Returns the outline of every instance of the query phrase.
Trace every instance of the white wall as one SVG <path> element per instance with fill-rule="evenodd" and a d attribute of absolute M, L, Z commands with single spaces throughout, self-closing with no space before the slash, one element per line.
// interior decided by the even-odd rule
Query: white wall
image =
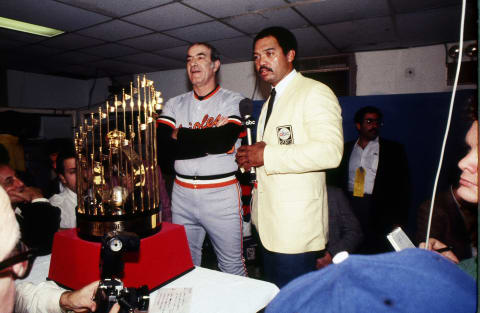
<path fill-rule="evenodd" d="M 68 109 L 86 107 L 89 103 L 89 93 L 92 87 L 95 85 L 92 95 L 92 104 L 103 101 L 107 97 L 108 93 L 107 87 L 111 84 L 110 79 L 106 78 L 98 79 L 95 83 L 95 80 L 83 80 L 47 75 L 8 70 L 7 72 L 8 104 L 9 107 L 35 108 L 59 108 Z"/>
<path fill-rule="evenodd" d="M 446 52 L 443 44 L 423 47 L 404 49 L 367 52 L 356 53 L 357 71 L 357 95 L 399 94 L 410 93 L 443 92 L 451 91 L 453 87 L 447 86 Z M 476 86 L 470 85 L 459 85 L 459 89 L 466 88 L 476 88 Z"/>
<path fill-rule="evenodd" d="M 7 71 L 8 107 L 13 107 L 43 109 L 73 109 L 84 108 L 90 105 L 103 102 L 108 95 L 108 86 L 112 84 L 109 78 L 103 78 L 95 80 L 83 80 L 9 70 Z M 41 119 L 41 128 L 38 137 L 49 138 L 73 137 L 73 122 L 71 117 L 57 116 L 43 116 Z M 92 95 L 90 100 L 90 91 L 92 91 Z"/>

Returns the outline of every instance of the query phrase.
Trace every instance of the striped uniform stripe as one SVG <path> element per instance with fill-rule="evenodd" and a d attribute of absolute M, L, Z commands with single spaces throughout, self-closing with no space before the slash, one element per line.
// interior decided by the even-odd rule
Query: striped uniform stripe
<path fill-rule="evenodd" d="M 157 124 L 163 124 L 168 126 L 174 129 L 176 128 L 175 120 L 173 118 L 166 116 L 162 116 L 157 119 Z"/>
<path fill-rule="evenodd" d="M 209 99 L 211 97 L 216 94 L 219 89 L 220 91 L 220 85 L 217 85 L 214 90 L 211 91 L 211 92 L 204 96 L 200 97 L 194 92 L 193 91 L 194 97 L 194 98 L 201 101 Z"/>
<path fill-rule="evenodd" d="M 228 123 L 233 123 L 240 126 L 242 125 L 242 121 L 239 117 L 235 116 L 229 116 L 228 119 Z"/>
<path fill-rule="evenodd" d="M 233 184 L 237 182 L 235 175 L 232 175 L 227 177 L 216 179 L 207 180 L 189 179 L 180 177 L 177 175 L 174 182 L 181 186 L 186 188 L 197 189 L 214 188 L 227 186 Z"/>

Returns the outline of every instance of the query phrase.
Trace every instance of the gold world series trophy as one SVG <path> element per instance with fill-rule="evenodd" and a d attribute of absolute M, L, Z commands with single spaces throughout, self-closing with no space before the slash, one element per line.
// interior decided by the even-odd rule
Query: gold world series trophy
<path fill-rule="evenodd" d="M 157 113 L 162 107 L 161 93 L 155 90 L 153 81 L 137 76 L 137 89 L 130 82 L 130 93 L 123 92 L 119 99 L 116 95 L 112 103 L 107 101 L 105 107 L 99 107 L 97 113 L 90 113 L 90 119 L 85 119 L 75 135 L 75 147 L 77 163 L 77 192 L 78 198 L 77 217 L 78 233 L 80 237 L 91 240 L 98 240 L 111 231 L 121 231 L 134 232 L 141 237 L 150 236 L 161 229 L 161 215 L 159 211 L 160 196 L 159 191 L 159 170 L 157 166 L 156 119 Z"/>
<path fill-rule="evenodd" d="M 69 289 L 78 289 L 95 280 L 102 279 L 98 289 L 104 293 L 101 298 L 110 299 L 109 292 L 124 290 L 128 293 L 132 290 L 144 295 L 194 268 L 184 228 L 185 227 L 161 221 L 160 185 L 161 180 L 157 160 L 158 152 L 156 130 L 157 111 L 161 110 L 163 101 L 160 92 L 156 91 L 152 80 L 136 77 L 137 88 L 131 82 L 129 93 L 124 92 L 85 118 L 75 134 L 75 143 L 77 178 L 77 228 L 59 231 L 55 234 L 48 278 Z M 143 286 L 138 289 L 119 288 L 119 284 L 134 287 Z M 126 293 L 117 294 L 117 299 Z"/>

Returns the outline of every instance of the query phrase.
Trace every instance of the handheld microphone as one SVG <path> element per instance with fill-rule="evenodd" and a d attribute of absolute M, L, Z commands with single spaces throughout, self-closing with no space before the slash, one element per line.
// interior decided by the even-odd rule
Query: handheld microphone
<path fill-rule="evenodd" d="M 254 119 L 252 118 L 253 104 L 252 100 L 248 99 L 249 98 L 244 98 L 244 99 L 240 101 L 239 106 L 240 113 L 242 117 L 244 120 L 244 124 L 246 128 L 247 136 L 247 142 L 248 146 L 253 144 L 252 137 L 252 130 L 255 126 L 256 123 Z M 251 167 L 250 172 L 250 180 L 252 183 L 256 181 L 256 176 L 255 167 Z M 241 169 L 241 170 L 243 174 L 243 170 Z"/>

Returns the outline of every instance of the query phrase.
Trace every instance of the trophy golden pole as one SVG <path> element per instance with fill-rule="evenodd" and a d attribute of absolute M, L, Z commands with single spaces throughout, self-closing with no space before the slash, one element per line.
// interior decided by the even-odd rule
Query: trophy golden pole
<path fill-rule="evenodd" d="M 130 94 L 131 96 L 130 101 L 131 117 L 131 121 L 129 126 L 130 138 L 130 153 L 131 157 L 133 157 L 134 141 L 135 134 L 134 129 L 132 125 L 134 121 L 134 95 L 133 84 L 134 83 L 130 82 Z M 133 162 L 130 162 L 131 172 L 131 182 L 132 188 L 133 190 L 131 200 L 132 198 L 132 210 L 133 212 L 137 211 L 137 206 L 135 200 L 135 191 L 134 193 L 135 185 L 135 180 L 134 173 Z"/>
<path fill-rule="evenodd" d="M 138 134 L 138 140 L 137 138 L 138 146 L 138 151 L 141 164 L 144 164 L 143 160 L 142 145 L 141 130 L 142 126 L 141 121 L 141 99 L 140 94 L 141 96 L 140 87 L 140 78 L 141 77 L 137 76 L 137 87 L 138 91 L 137 95 L 138 95 L 137 101 L 138 111 L 137 122 L 138 126 L 137 130 Z M 142 185 L 141 186 L 140 193 L 141 199 L 141 210 L 143 213 L 144 209 L 144 189 Z"/>
<path fill-rule="evenodd" d="M 146 90 L 147 88 L 147 84 L 145 74 L 142 79 L 143 97 L 143 102 L 144 120 L 142 126 L 142 130 L 144 131 L 145 143 L 145 159 L 146 177 L 146 181 L 151 183 L 152 179 L 150 169 L 150 159 L 148 143 L 150 142 L 149 139 L 148 121 L 147 100 Z M 152 207 L 151 200 L 150 183 L 149 183 L 146 188 L 148 208 Z"/>
<path fill-rule="evenodd" d="M 102 125 L 103 113 L 101 107 L 99 107 L 98 114 L 99 137 L 98 160 L 96 164 L 97 169 L 98 177 L 100 180 L 99 185 L 103 187 L 105 184 L 104 178 L 103 163 L 104 156 L 103 153 L 103 140 Z M 105 208 L 102 202 L 99 206 L 100 215 L 105 215 Z"/>
<path fill-rule="evenodd" d="M 128 147 L 128 140 L 126 136 L 127 135 L 126 120 L 126 96 L 125 91 L 126 90 L 122 89 L 122 99 L 123 127 L 123 131 L 125 134 L 125 136 L 121 144 L 121 152 L 123 155 L 123 147 Z M 128 186 L 129 185 L 128 178 L 128 162 L 127 158 L 125 158 L 125 162 L 122 162 L 122 167 L 125 171 L 125 179 L 124 183 L 127 187 L 127 191 L 129 189 Z"/>
<path fill-rule="evenodd" d="M 83 127 L 79 126 L 79 131 L 75 133 L 75 138 L 74 142 L 75 142 L 76 165 L 76 172 L 77 182 L 76 187 L 77 195 L 82 195 L 83 193 L 83 186 L 84 178 L 82 177 L 81 166 L 82 155 L 81 150 L 83 143 L 79 135 L 82 131 Z M 78 206 L 77 211 L 84 214 L 85 210 L 84 203 L 81 197 L 78 197 L 77 206 Z"/>

